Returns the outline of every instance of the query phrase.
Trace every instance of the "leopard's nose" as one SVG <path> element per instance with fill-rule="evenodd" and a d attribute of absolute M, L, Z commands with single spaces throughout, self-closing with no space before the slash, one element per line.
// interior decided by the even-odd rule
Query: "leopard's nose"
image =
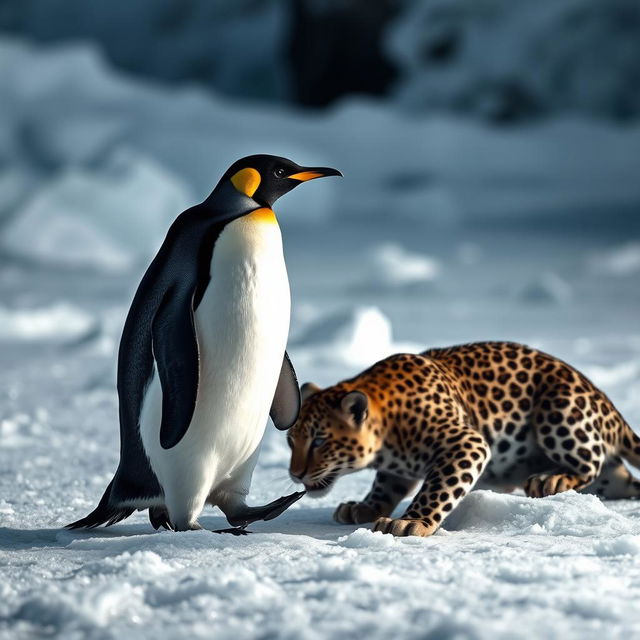
<path fill-rule="evenodd" d="M 290 475 L 293 480 L 297 482 L 302 482 L 303 476 L 304 478 L 305 473 L 304 471 L 297 473 L 292 472 L 294 471 L 290 471 Z"/>

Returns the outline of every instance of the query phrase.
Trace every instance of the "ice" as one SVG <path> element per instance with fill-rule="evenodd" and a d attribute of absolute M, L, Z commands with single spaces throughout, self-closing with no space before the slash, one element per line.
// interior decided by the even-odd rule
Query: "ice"
<path fill-rule="evenodd" d="M 60 302 L 50 307 L 15 309 L 0 307 L 0 341 L 42 342 L 65 343 L 74 342 L 84 339 L 98 331 L 98 324 L 92 315 L 73 305 Z"/>
<path fill-rule="evenodd" d="M 440 275 L 441 266 L 438 261 L 428 256 L 409 251 L 400 245 L 393 243 L 386 243 L 372 248 L 370 252 L 370 267 L 368 271 L 368 285 L 392 288 L 403 288 L 431 282 Z"/>
<path fill-rule="evenodd" d="M 66 267 L 89 267 L 110 271 L 122 271 L 132 267 L 142 258 L 149 258 L 157 251 L 170 224 L 180 211 L 187 207 L 189 200 L 188 192 L 182 182 L 153 161 L 127 149 L 119 149 L 100 171 L 71 167 L 37 193 L 14 217 L 5 230 L 1 245 L 11 254 L 49 264 Z"/>
<path fill-rule="evenodd" d="M 420 350 L 417 345 L 409 343 L 396 343 L 393 339 L 391 322 L 377 307 L 358 307 L 353 309 L 345 309 L 322 316 L 309 324 L 291 344 L 297 356 L 304 360 L 337 362 L 353 366 L 365 366 L 394 353 Z"/>
<path fill-rule="evenodd" d="M 494 130 L 486 125 L 440 114 L 408 119 L 390 105 L 351 98 L 323 115 L 234 104 L 193 88 L 172 90 L 130 81 L 112 71 L 95 51 L 86 46 L 41 49 L 5 38 L 0 44 L 1 71 L 0 92 L 8 134 L 0 137 L 0 184 L 6 184 L 0 197 L 0 217 L 11 213 L 12 225 L 0 231 L 5 236 L 18 224 L 21 253 L 31 255 L 24 240 L 32 225 L 19 220 L 24 217 L 46 223 L 63 236 L 69 235 L 67 217 L 87 219 L 91 231 L 77 221 L 83 244 L 96 248 L 69 258 L 87 264 L 94 253 L 99 268 L 121 269 L 132 260 L 144 260 L 171 215 L 206 197 L 226 168 L 240 156 L 265 151 L 291 157 L 301 164 L 336 166 L 345 173 L 346 179 L 319 180 L 293 192 L 276 207 L 281 220 L 292 226 L 351 218 L 364 224 L 393 222 L 447 229 L 475 219 L 518 220 L 544 214 L 555 220 L 582 218 L 584 211 L 609 211 L 613 220 L 629 218 L 640 199 L 640 186 L 634 170 L 640 144 L 640 127 L 632 124 L 623 129 L 564 115 L 529 127 Z M 52 247 L 38 246 L 38 259 L 65 262 Z M 128 215 L 134 240 L 123 242 L 121 221 Z M 139 217 L 141 228 L 148 229 L 149 242 L 140 242 L 134 224 Z M 113 175 L 112 161 L 126 165 L 119 177 Z M 113 196 L 112 184 L 118 186 L 123 196 Z M 52 212 L 45 221 L 41 211 Z"/>

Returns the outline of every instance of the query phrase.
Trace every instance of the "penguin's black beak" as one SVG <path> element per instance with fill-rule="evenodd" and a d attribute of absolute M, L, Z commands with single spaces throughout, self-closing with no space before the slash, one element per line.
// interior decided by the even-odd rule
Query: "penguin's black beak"
<path fill-rule="evenodd" d="M 308 168 L 303 168 L 303 170 L 294 174 L 288 176 L 289 179 L 293 179 L 302 182 L 322 177 L 337 176 L 343 177 L 343 175 L 340 171 L 332 168 L 320 167 L 310 167 Z"/>

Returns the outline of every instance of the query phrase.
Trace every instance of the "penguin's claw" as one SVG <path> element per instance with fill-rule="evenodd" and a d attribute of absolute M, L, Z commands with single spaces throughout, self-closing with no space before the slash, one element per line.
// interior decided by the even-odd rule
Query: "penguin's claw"
<path fill-rule="evenodd" d="M 243 527 L 233 527 L 233 528 L 214 530 L 211 532 L 220 534 L 227 533 L 237 536 L 242 536 L 247 535 L 253 533 L 253 532 L 247 530 Z"/>

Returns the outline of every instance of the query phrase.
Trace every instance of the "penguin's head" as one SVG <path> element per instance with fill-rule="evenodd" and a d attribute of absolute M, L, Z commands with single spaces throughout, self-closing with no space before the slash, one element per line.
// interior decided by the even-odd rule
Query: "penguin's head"
<path fill-rule="evenodd" d="M 224 186 L 230 182 L 238 192 L 250 198 L 263 207 L 271 208 L 277 199 L 304 182 L 318 178 L 332 176 L 342 176 L 341 172 L 333 168 L 321 167 L 303 167 L 285 158 L 264 154 L 248 156 L 237 161 L 229 168 L 220 181 L 219 186 Z"/>

